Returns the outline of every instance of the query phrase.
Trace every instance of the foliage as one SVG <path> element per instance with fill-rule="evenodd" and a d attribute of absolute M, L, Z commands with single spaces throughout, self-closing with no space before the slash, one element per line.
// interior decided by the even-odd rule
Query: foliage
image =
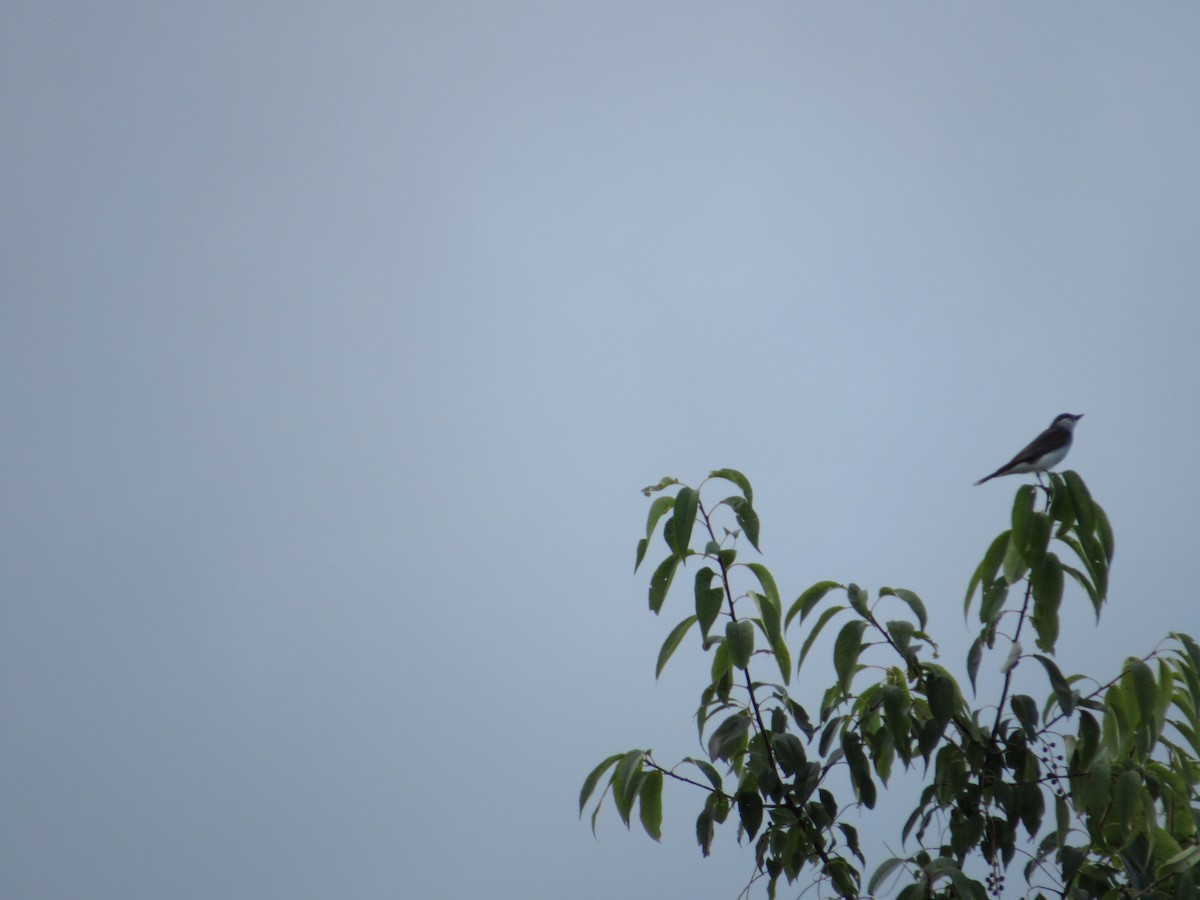
<path fill-rule="evenodd" d="M 734 819 L 739 839 L 755 845 L 757 874 L 774 898 L 780 878 L 816 884 L 821 897 L 982 898 L 1003 896 L 1008 870 L 1020 859 L 1028 898 L 1200 897 L 1200 802 L 1200 647 L 1187 635 L 1174 633 L 1144 658 L 1130 657 L 1103 681 L 1062 673 L 1054 660 L 1066 583 L 1078 584 L 1098 616 L 1106 598 L 1114 537 L 1107 517 L 1076 472 L 1050 475 L 1042 504 L 1032 484 L 1017 489 L 1010 526 L 992 542 L 970 580 L 964 606 L 980 626 L 964 664 L 973 694 L 984 653 L 1006 652 L 999 699 L 985 705 L 967 701 L 961 681 L 939 663 L 924 604 L 914 591 L 882 587 L 872 596 L 857 584 L 821 580 L 785 608 L 776 581 L 763 563 L 737 561 L 740 539 L 759 549 L 759 525 L 749 481 L 738 471 L 722 468 L 694 489 L 669 477 L 643 491 L 651 502 L 645 536 L 637 543 L 636 570 L 660 533 L 668 551 L 650 578 L 649 606 L 659 614 L 681 566 L 695 559 L 694 610 L 669 632 L 657 659 L 658 674 L 693 630 L 713 660 L 695 717 L 707 758 L 689 757 L 668 769 L 642 748 L 612 755 L 590 772 L 580 793 L 580 813 L 604 781 L 591 817 L 593 831 L 606 796 L 628 827 L 635 809 L 648 835 L 660 839 L 664 777 L 694 785 L 703 799 L 695 836 L 707 857 L 718 826 Z M 846 810 L 873 807 L 897 764 L 922 776 L 924 789 L 901 834 L 908 855 L 883 860 L 864 884 L 867 863 Z M 834 682 L 825 690 L 815 715 L 787 691 L 818 637 L 836 619 L 842 622 L 833 643 Z M 1044 701 L 1012 692 L 1014 669 L 1025 659 L 1035 660 L 1049 687 Z M 724 482 L 738 492 L 714 503 L 701 494 Z"/>

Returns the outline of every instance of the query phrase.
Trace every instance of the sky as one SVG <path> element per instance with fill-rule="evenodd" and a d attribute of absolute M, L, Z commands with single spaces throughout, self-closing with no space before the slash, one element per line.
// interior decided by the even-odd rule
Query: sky
<path fill-rule="evenodd" d="M 738 897 L 754 859 L 727 828 L 706 860 L 694 845 L 695 793 L 668 788 L 661 845 L 602 812 L 595 837 L 576 811 L 582 777 L 605 755 L 644 746 L 666 762 L 699 752 L 692 718 L 708 660 L 690 640 L 656 681 L 657 648 L 691 604 L 684 588 L 655 618 L 632 560 L 648 503 L 638 490 L 668 474 L 695 485 L 713 468 L 737 467 L 754 483 L 763 555 L 787 602 L 818 579 L 907 587 L 924 597 L 946 664 L 959 673 L 972 632 L 961 605 L 970 572 L 1007 519 L 1017 478 L 972 487 L 1062 412 L 1084 413 L 1069 460 L 1113 520 L 1117 548 L 1108 607 L 1097 625 L 1084 596 L 1067 595 L 1059 660 L 1065 671 L 1109 672 L 1175 630 L 1200 633 L 1187 567 L 1198 538 L 1200 234 L 1200 9 L 1193 4 L 471 3 L 7 3 L 0 10 L 0 544 L 0 896 L 28 898 Z M 795 692 L 814 705 L 833 669 L 820 644 Z M 897 841 L 877 817 L 851 815 L 868 842 Z M 1025 691 L 1044 697 L 1049 688 L 1025 666 Z M 899 791 L 879 804 L 903 820 Z"/>

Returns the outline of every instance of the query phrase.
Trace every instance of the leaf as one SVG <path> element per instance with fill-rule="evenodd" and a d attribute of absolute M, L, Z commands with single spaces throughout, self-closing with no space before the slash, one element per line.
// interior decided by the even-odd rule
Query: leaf
<path fill-rule="evenodd" d="M 743 827 L 747 834 L 751 840 L 757 832 L 762 823 L 763 817 L 763 801 L 757 792 L 748 790 L 738 792 L 736 800 Z"/>
<path fill-rule="evenodd" d="M 1039 654 L 1033 654 L 1033 657 L 1039 661 L 1045 669 L 1058 703 L 1064 714 L 1070 715 L 1075 705 L 1075 698 L 1069 684 L 1055 663 L 1046 656 Z"/>
<path fill-rule="evenodd" d="M 655 528 L 661 516 L 674 506 L 675 498 L 671 496 L 657 497 L 652 503 L 648 515 L 646 537 L 638 542 L 638 549 L 635 567 L 635 573 L 643 560 L 643 559 L 650 540 L 653 536 Z"/>
<path fill-rule="evenodd" d="M 1094 503 L 1086 486 L 1078 473 L 1072 470 L 1067 470 L 1063 475 L 1079 525 L 1079 531 L 1090 534 L 1096 529 L 1096 517 Z"/>
<path fill-rule="evenodd" d="M 718 792 L 722 791 L 722 778 L 715 768 L 708 762 L 703 760 L 691 757 L 687 757 L 682 761 L 691 763 L 701 770 L 708 779 L 712 785 L 714 790 Z"/>
<path fill-rule="evenodd" d="M 661 647 L 656 668 L 656 680 L 660 675 L 667 662 L 690 628 L 699 620 L 693 615 L 686 618 L 677 625 L 670 633 Z"/>
<path fill-rule="evenodd" d="M 908 736 L 909 714 L 911 702 L 907 691 L 896 684 L 884 684 L 881 690 L 883 703 L 885 724 L 892 736 L 893 741 L 898 751 L 902 751 L 902 758 L 908 760 Z"/>
<path fill-rule="evenodd" d="M 773 577 L 767 567 L 759 563 L 747 563 L 747 567 L 755 574 L 766 596 L 772 603 L 777 611 L 781 609 L 781 602 L 780 595 Z"/>
<path fill-rule="evenodd" d="M 727 640 L 717 637 L 719 643 L 713 655 L 713 660 L 711 668 L 711 679 L 715 688 L 727 675 L 731 667 L 731 658 Z"/>
<path fill-rule="evenodd" d="M 647 773 L 641 784 L 639 792 L 639 818 L 647 834 L 656 841 L 661 841 L 663 773 L 659 771 L 654 770 Z"/>
<path fill-rule="evenodd" d="M 710 760 L 722 759 L 728 760 L 734 751 L 740 748 L 750 727 L 750 719 L 745 711 L 738 711 L 724 720 L 710 736 L 707 744 Z"/>
<path fill-rule="evenodd" d="M 845 732 L 842 739 L 842 748 L 849 766 L 852 782 L 856 795 L 861 803 L 869 809 L 874 807 L 877 791 L 871 776 L 867 758 L 862 749 L 861 741 L 857 735 L 852 732 Z"/>
<path fill-rule="evenodd" d="M 870 612 L 868 606 L 868 602 L 869 598 L 867 592 L 857 585 L 852 583 L 847 586 L 847 595 L 851 608 L 865 618 L 869 618 Z"/>
<path fill-rule="evenodd" d="M 952 859 L 945 857 L 940 857 L 932 861 L 926 870 L 935 881 L 938 875 L 946 875 L 952 884 L 958 897 L 965 898 L 982 897 L 986 896 L 983 886 L 969 878 Z"/>
<path fill-rule="evenodd" d="M 984 590 L 980 605 L 980 622 L 989 626 L 994 625 L 1002 615 L 1009 588 L 1008 582 L 1003 579 L 997 579 Z"/>
<path fill-rule="evenodd" d="M 698 508 L 699 497 L 696 491 L 692 488 L 685 486 L 680 489 L 675 499 L 675 513 L 672 520 L 673 534 L 673 539 L 672 543 L 681 559 L 686 559 Z"/>
<path fill-rule="evenodd" d="M 599 780 L 610 767 L 622 758 L 623 754 L 614 754 L 603 761 L 592 770 L 584 781 L 579 798 L 580 817 L 588 800 L 592 794 Z"/>
<path fill-rule="evenodd" d="M 940 734 L 958 711 L 959 703 L 959 695 L 954 680 L 937 668 L 929 672 L 927 679 L 927 699 L 929 703 L 930 711 Z"/>
<path fill-rule="evenodd" d="M 1140 795 L 1142 783 L 1142 777 L 1136 769 L 1129 769 L 1124 771 L 1118 776 L 1114 789 L 1113 799 L 1115 806 L 1115 812 L 1117 820 L 1129 826 L 1136 810 L 1140 804 Z"/>
<path fill-rule="evenodd" d="M 803 665 L 804 660 L 816 639 L 827 622 L 835 615 L 847 607 L 842 606 L 835 606 L 827 609 L 822 613 L 803 645 L 798 663 L 798 668 Z"/>
<path fill-rule="evenodd" d="M 1011 518 L 1012 527 L 1011 532 L 1011 541 L 1019 550 L 1023 550 L 1028 542 L 1030 524 L 1035 514 L 1035 489 L 1033 485 L 1023 484 L 1017 491 L 1014 497 Z"/>
<path fill-rule="evenodd" d="M 856 620 L 848 623 L 843 627 L 835 641 L 834 652 L 834 663 L 839 685 L 844 693 L 848 694 L 855 671 L 858 658 L 862 650 L 862 635 L 867 623 L 861 620 Z"/>
<path fill-rule="evenodd" d="M 720 478 L 731 482 L 737 485 L 741 490 L 747 502 L 752 504 L 753 500 L 753 492 L 750 484 L 747 478 L 740 472 L 736 470 L 728 468 L 723 468 L 710 472 L 710 478 Z"/>
<path fill-rule="evenodd" d="M 907 604 L 917 617 L 920 629 L 925 630 L 927 623 L 927 615 L 925 606 L 917 594 L 910 590 L 904 589 L 895 589 L 888 587 L 884 587 L 879 590 L 880 597 L 887 596 L 895 596 Z"/>
<path fill-rule="evenodd" d="M 1031 744 L 1038 739 L 1038 727 L 1039 719 L 1037 705 L 1033 698 L 1026 695 L 1016 695 L 1011 698 L 1011 708 L 1024 729 Z"/>
<path fill-rule="evenodd" d="M 771 740 L 772 749 L 777 760 L 786 775 L 796 775 L 807 762 L 807 758 L 803 742 L 795 735 L 788 733 L 780 733 L 773 736 Z"/>
<path fill-rule="evenodd" d="M 641 538 L 638 542 L 637 547 L 634 572 L 636 572 L 644 558 L 645 553 L 649 545 L 649 539 L 645 538 Z"/>
<path fill-rule="evenodd" d="M 1115 550 L 1114 540 L 1112 528 L 1106 513 L 1097 503 L 1093 508 L 1096 516 L 1096 532 L 1107 561 L 1111 563 Z"/>
<path fill-rule="evenodd" d="M 1064 581 L 1062 564 L 1054 553 L 1046 553 L 1041 562 L 1031 573 L 1032 588 L 1034 603 L 1032 620 L 1037 636 L 1037 646 L 1045 652 L 1053 652 L 1059 631 L 1059 611 L 1063 594 Z"/>
<path fill-rule="evenodd" d="M 875 871 L 870 880 L 868 886 L 868 894 L 874 895 L 878 893 L 880 887 L 895 870 L 909 862 L 901 858 L 892 857 L 884 861 Z"/>
<path fill-rule="evenodd" d="M 707 637 L 709 630 L 719 614 L 725 594 L 721 588 L 712 588 L 711 584 L 716 574 L 710 567 L 705 566 L 698 570 L 695 577 L 695 601 L 696 615 L 701 627 L 702 634 Z"/>
<path fill-rule="evenodd" d="M 839 583 L 832 581 L 822 581 L 815 584 L 802 593 L 789 609 L 785 619 L 784 628 L 788 627 L 798 613 L 802 621 L 805 619 L 819 601 L 832 589 L 843 587 Z"/>
<path fill-rule="evenodd" d="M 753 623 L 749 620 L 744 619 L 736 622 L 729 622 L 726 627 L 726 645 L 729 649 L 732 665 L 740 669 L 745 669 L 748 665 L 754 650 L 754 630 Z"/>
<path fill-rule="evenodd" d="M 1139 659 L 1131 657 L 1127 662 L 1127 676 L 1131 682 L 1134 695 L 1136 699 L 1142 722 L 1149 723 L 1154 727 L 1155 736 L 1157 736 L 1156 712 L 1158 708 L 1157 695 L 1157 686 L 1153 672 L 1147 664 Z"/>
<path fill-rule="evenodd" d="M 696 829 L 697 841 L 701 848 L 703 857 L 708 857 L 710 853 L 715 831 L 712 814 L 706 809 L 702 811 L 697 820 Z"/>
<path fill-rule="evenodd" d="M 761 551 L 758 543 L 759 535 L 759 521 L 757 515 L 749 501 L 742 497 L 730 497 L 724 501 L 734 512 L 739 526 L 755 549 Z"/>
<path fill-rule="evenodd" d="M 972 687 L 974 693 L 976 689 L 976 678 L 982 658 L 983 648 L 983 640 L 981 637 L 975 639 L 970 648 L 967 661 L 968 674 Z"/>
<path fill-rule="evenodd" d="M 781 635 L 772 645 L 772 651 L 776 659 L 783 680 L 786 685 L 790 684 L 791 670 L 791 661 L 790 650 Z"/>
<path fill-rule="evenodd" d="M 1004 558 L 1008 544 L 1010 532 L 1006 531 L 994 539 L 974 573 L 968 587 L 964 603 L 964 617 L 968 616 L 972 598 L 976 590 L 981 584 L 985 586 L 994 581 Z"/>
<path fill-rule="evenodd" d="M 915 626 L 911 622 L 904 620 L 889 620 L 886 624 L 886 631 L 901 654 L 907 657 L 912 638 L 915 632 Z"/>
<path fill-rule="evenodd" d="M 673 579 L 680 557 L 674 554 L 664 559 L 652 576 L 649 589 L 649 607 L 656 615 L 660 612 Z"/>
<path fill-rule="evenodd" d="M 636 749 L 625 753 L 618 762 L 612 781 L 614 802 L 623 821 L 628 828 L 632 806 L 640 781 L 638 777 L 645 754 L 644 750 Z"/>
<path fill-rule="evenodd" d="M 641 489 L 644 496 L 650 496 L 651 494 L 664 489 L 675 484 L 680 484 L 679 480 L 668 476 L 660 480 L 658 484 L 645 487 Z"/>

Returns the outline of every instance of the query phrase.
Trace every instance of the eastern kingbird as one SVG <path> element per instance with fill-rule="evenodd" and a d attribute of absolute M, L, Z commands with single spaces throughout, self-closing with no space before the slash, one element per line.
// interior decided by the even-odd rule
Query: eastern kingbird
<path fill-rule="evenodd" d="M 1049 427 L 1018 453 L 1007 463 L 991 474 L 974 483 L 979 485 L 995 477 L 1011 474 L 1034 472 L 1039 474 L 1053 467 L 1063 460 L 1071 447 L 1073 436 L 1073 429 L 1083 414 L 1059 414 Z"/>

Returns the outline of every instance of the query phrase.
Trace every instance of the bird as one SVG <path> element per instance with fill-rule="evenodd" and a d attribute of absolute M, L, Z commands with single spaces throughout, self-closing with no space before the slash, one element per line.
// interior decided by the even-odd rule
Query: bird
<path fill-rule="evenodd" d="M 974 483 L 978 486 L 993 478 L 1004 475 L 1033 472 L 1038 473 L 1040 482 L 1040 472 L 1049 470 L 1063 460 L 1071 447 L 1073 436 L 1073 429 L 1083 414 L 1074 414 L 1064 413 L 1056 417 L 1048 428 L 1039 435 L 1007 463 L 994 472 Z"/>

